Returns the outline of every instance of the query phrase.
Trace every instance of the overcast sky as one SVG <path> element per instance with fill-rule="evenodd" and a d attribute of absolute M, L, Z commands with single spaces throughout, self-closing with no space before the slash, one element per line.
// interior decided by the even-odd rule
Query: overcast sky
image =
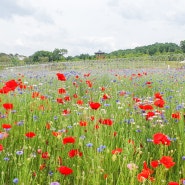
<path fill-rule="evenodd" d="M 39 50 L 43 50 L 52 51 L 56 48 L 63 48 L 68 50 L 68 55 L 75 56 L 83 53 L 94 54 L 95 51 L 101 50 L 105 52 L 109 52 L 120 49 L 127 49 L 150 44 L 157 42 L 171 42 L 179 44 L 181 40 L 185 40 L 185 0 L 0 0 L 0 53 L 2 52 L 16 54 L 16 53 L 28 56 Z"/>

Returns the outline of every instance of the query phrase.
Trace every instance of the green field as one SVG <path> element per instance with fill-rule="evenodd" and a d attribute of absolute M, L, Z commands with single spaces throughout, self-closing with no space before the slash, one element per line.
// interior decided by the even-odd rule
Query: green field
<path fill-rule="evenodd" d="M 142 62 L 137 61 L 125 62 L 117 60 L 107 62 L 99 61 L 93 62 L 61 63 L 49 65 L 26 66 L 19 68 L 11 68 L 1 71 L 0 76 L 0 167 L 1 175 L 0 184 L 5 185 L 17 184 L 24 185 L 121 185 L 170 185 L 185 184 L 185 123 L 184 119 L 185 113 L 185 69 L 179 67 L 179 63 L 169 62 Z"/>

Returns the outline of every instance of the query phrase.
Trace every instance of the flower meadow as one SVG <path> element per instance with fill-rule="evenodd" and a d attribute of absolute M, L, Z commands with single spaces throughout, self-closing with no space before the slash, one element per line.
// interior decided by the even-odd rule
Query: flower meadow
<path fill-rule="evenodd" d="M 168 70 L 162 69 L 129 69 L 89 71 L 49 71 L 41 70 L 2 71 L 0 75 L 0 167 L 1 176 L 0 184 L 5 185 L 17 184 L 24 185 L 118 185 L 185 185 L 185 71 L 172 69 Z"/>

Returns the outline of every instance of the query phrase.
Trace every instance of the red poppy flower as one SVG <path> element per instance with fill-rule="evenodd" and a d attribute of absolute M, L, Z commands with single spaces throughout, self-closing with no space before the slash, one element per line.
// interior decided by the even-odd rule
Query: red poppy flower
<path fill-rule="evenodd" d="M 77 149 L 73 149 L 69 151 L 68 154 L 69 157 L 72 158 L 76 156 L 80 156 L 80 157 L 84 154 Z"/>
<path fill-rule="evenodd" d="M 72 174 L 73 172 L 74 171 L 70 168 L 66 166 L 62 166 L 58 168 L 58 170 L 61 174 L 66 176 Z"/>
<path fill-rule="evenodd" d="M 37 135 L 33 132 L 29 132 L 25 134 L 26 137 L 31 138 L 35 137 Z"/>
<path fill-rule="evenodd" d="M 159 99 L 155 101 L 154 104 L 156 107 L 163 108 L 165 104 L 165 101 L 163 99 Z"/>
<path fill-rule="evenodd" d="M 112 150 L 112 154 L 118 154 L 122 152 L 122 148 L 119 148 Z"/>
<path fill-rule="evenodd" d="M 102 98 L 104 100 L 109 99 L 111 97 L 107 94 L 104 94 Z"/>
<path fill-rule="evenodd" d="M 180 113 L 178 112 L 174 113 L 172 113 L 171 117 L 172 115 L 172 118 L 176 119 L 180 119 Z"/>
<path fill-rule="evenodd" d="M 61 135 L 63 133 L 59 132 L 54 132 L 53 130 L 52 135 L 56 137 L 57 137 Z"/>
<path fill-rule="evenodd" d="M 2 124 L 2 128 L 6 130 L 8 130 L 12 128 L 13 127 L 9 124 Z"/>
<path fill-rule="evenodd" d="M 76 94 L 73 95 L 74 98 L 78 98 L 78 95 Z"/>
<path fill-rule="evenodd" d="M 90 102 L 89 104 L 92 109 L 96 110 L 102 105 L 100 103 L 96 102 Z"/>
<path fill-rule="evenodd" d="M 155 113 L 153 112 L 148 112 L 146 116 L 146 120 L 148 120 L 154 116 L 155 116 Z"/>
<path fill-rule="evenodd" d="M 89 77 L 90 75 L 90 73 L 86 73 L 88 74 L 84 74 L 84 77 Z"/>
<path fill-rule="evenodd" d="M 63 116 L 64 115 L 67 115 L 71 113 L 70 109 L 69 108 L 62 111 Z"/>
<path fill-rule="evenodd" d="M 7 110 L 12 110 L 13 108 L 13 104 L 9 103 L 5 103 L 4 105 L 3 103 L 3 107 Z"/>
<path fill-rule="evenodd" d="M 9 88 L 13 91 L 16 89 L 19 84 L 13 79 L 14 80 L 10 80 L 5 83 L 5 86 Z"/>
<path fill-rule="evenodd" d="M 89 85 L 87 86 L 91 88 L 93 85 L 91 81 L 90 80 L 86 80 L 86 84 Z"/>
<path fill-rule="evenodd" d="M 63 138 L 63 144 L 74 143 L 75 143 L 75 138 L 73 137 L 65 137 L 67 138 Z"/>
<path fill-rule="evenodd" d="M 159 167 L 157 166 L 161 163 L 157 160 L 152 160 L 154 161 L 151 161 L 150 165 L 154 168 Z"/>
<path fill-rule="evenodd" d="M 49 159 L 49 153 L 47 152 L 43 152 L 41 157 L 44 159 Z"/>
<path fill-rule="evenodd" d="M 154 178 L 150 176 L 153 174 L 153 170 L 149 169 L 146 162 L 143 163 L 143 168 L 141 172 L 141 174 L 140 172 L 137 176 L 137 178 L 139 182 L 143 182 L 145 179 L 149 179 L 150 181 L 154 181 Z"/>
<path fill-rule="evenodd" d="M 2 144 L 0 144 L 0 152 L 4 150 L 2 149 L 4 149 Z"/>
<path fill-rule="evenodd" d="M 38 92 L 33 92 L 32 94 L 32 98 L 36 98 L 40 96 L 40 93 Z"/>
<path fill-rule="evenodd" d="M 154 94 L 154 98 L 157 99 L 161 99 L 162 100 L 163 99 L 161 94 L 158 92 Z"/>
<path fill-rule="evenodd" d="M 66 92 L 67 91 L 63 88 L 59 88 L 61 89 L 58 89 L 58 93 L 61 94 L 65 94 Z"/>
<path fill-rule="evenodd" d="M 111 119 L 102 119 L 104 120 L 100 119 L 99 122 L 102 124 L 110 126 L 114 123 L 113 122 Z"/>
<path fill-rule="evenodd" d="M 62 98 L 58 98 L 56 99 L 57 103 L 63 104 L 64 102 Z"/>
<path fill-rule="evenodd" d="M 168 185 L 181 185 L 177 182 L 169 182 Z"/>
<path fill-rule="evenodd" d="M 62 81 L 66 81 L 66 78 L 64 74 L 58 73 L 56 74 L 58 78 L 58 80 Z"/>
<path fill-rule="evenodd" d="M 153 110 L 153 109 L 152 105 L 146 104 L 148 105 L 141 105 L 143 104 L 139 105 L 139 108 L 143 110 Z"/>
<path fill-rule="evenodd" d="M 85 121 L 80 121 L 79 124 L 81 126 L 87 126 L 89 124 Z"/>
<path fill-rule="evenodd" d="M 83 105 L 84 104 L 83 100 L 77 100 L 77 104 L 79 105 Z"/>
<path fill-rule="evenodd" d="M 6 94 L 10 92 L 11 90 L 11 88 L 5 86 L 0 89 L 0 94 Z"/>
<path fill-rule="evenodd" d="M 167 136 L 161 133 L 157 133 L 153 135 L 153 140 L 154 144 L 161 144 L 166 145 L 170 145 L 171 141 L 167 138 Z"/>
<path fill-rule="evenodd" d="M 48 131 L 51 127 L 50 123 L 46 123 L 46 126 L 45 126 Z"/>
<path fill-rule="evenodd" d="M 70 101 L 71 100 L 70 96 L 65 96 L 64 99 L 66 101 Z"/>
<path fill-rule="evenodd" d="M 175 164 L 175 162 L 173 162 L 173 158 L 169 156 L 164 156 L 160 159 L 160 163 L 164 165 L 166 168 L 170 168 L 174 166 Z"/>

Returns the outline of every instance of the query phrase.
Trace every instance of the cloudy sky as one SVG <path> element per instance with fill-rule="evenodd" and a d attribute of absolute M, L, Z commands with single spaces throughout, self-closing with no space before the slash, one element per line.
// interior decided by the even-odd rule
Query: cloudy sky
<path fill-rule="evenodd" d="M 139 46 L 152 44 L 156 42 L 173 42 L 179 44 L 181 40 L 185 40 L 185 0 L 0 0 L 0 53 L 2 52 L 15 54 L 16 53 L 22 54 L 28 56 L 39 50 L 43 50 L 52 51 L 56 48 L 63 48 L 68 50 L 68 55 L 74 56 L 84 53 L 93 54 L 100 49 L 105 52 L 109 52 L 120 49 L 127 49 Z"/>

